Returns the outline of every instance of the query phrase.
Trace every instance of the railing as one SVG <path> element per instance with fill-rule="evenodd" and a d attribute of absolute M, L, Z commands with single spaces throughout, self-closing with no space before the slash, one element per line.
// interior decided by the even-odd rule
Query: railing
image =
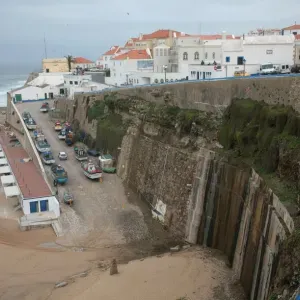
<path fill-rule="evenodd" d="M 277 75 L 259 75 L 235 77 L 210 78 L 203 79 L 187 80 L 169 82 L 140 85 L 126 86 L 126 89 L 138 88 L 149 87 L 156 87 L 164 85 L 170 85 L 188 83 L 203 82 L 214 81 L 235 80 L 244 80 L 253 78 L 257 79 L 268 78 L 273 78 L 294 77 L 300 77 L 300 74 L 279 74 Z M 108 92 L 111 92 L 119 90 L 125 87 L 116 87 L 112 88 L 107 88 L 99 91 L 87 92 L 74 93 L 74 95 L 79 94 L 91 95 L 96 94 L 100 94 Z"/>

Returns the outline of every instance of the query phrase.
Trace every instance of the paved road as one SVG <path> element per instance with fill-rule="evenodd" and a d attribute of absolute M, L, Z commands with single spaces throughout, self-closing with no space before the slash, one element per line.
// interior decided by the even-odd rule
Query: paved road
<path fill-rule="evenodd" d="M 139 207 L 128 202 L 123 186 L 119 178 L 113 174 L 104 174 L 104 178 L 102 183 L 91 181 L 85 177 L 81 170 L 80 163 L 74 158 L 73 147 L 67 147 L 65 143 L 57 138 L 57 134 L 54 130 L 53 123 L 50 122 L 48 115 L 38 112 L 42 102 L 36 103 L 27 103 L 19 104 L 18 107 L 21 113 L 25 110 L 29 111 L 36 121 L 38 126 L 42 129 L 51 147 L 54 157 L 58 156 L 59 151 L 66 151 L 70 159 L 61 163 L 68 173 L 69 177 L 69 181 L 66 187 L 70 189 L 75 197 L 74 207 L 70 208 L 63 204 L 61 204 L 62 209 L 61 222 L 63 226 L 64 237 L 58 241 L 71 246 L 92 247 L 98 247 L 122 244 L 144 239 L 148 237 L 149 231 L 144 219 L 143 213 Z M 59 187 L 59 196 L 61 197 L 65 187 Z M 46 171 L 49 171 L 49 167 L 45 167 Z"/>

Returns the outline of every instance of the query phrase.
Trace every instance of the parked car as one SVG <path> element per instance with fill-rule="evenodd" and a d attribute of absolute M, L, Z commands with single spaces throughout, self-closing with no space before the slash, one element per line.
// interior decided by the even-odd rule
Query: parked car
<path fill-rule="evenodd" d="M 65 152 L 59 152 L 58 157 L 60 160 L 67 160 L 68 156 L 67 155 Z"/>

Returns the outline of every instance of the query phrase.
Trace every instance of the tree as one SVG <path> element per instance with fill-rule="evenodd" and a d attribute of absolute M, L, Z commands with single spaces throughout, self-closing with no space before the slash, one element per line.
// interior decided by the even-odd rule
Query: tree
<path fill-rule="evenodd" d="M 69 72 L 71 72 L 72 66 L 72 62 L 74 62 L 74 60 L 72 56 L 73 55 L 68 55 L 64 57 L 67 59 L 67 60 Z"/>

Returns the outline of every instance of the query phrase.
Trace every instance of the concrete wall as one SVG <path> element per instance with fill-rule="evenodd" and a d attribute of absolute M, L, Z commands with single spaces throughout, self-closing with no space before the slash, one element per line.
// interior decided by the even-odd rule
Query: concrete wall
<path fill-rule="evenodd" d="M 67 72 L 69 71 L 67 59 L 65 58 L 50 58 L 48 59 L 43 59 L 42 64 L 43 71 L 47 72 L 46 71 L 46 69 L 48 69 L 50 73 Z"/>
<path fill-rule="evenodd" d="M 46 173 L 39 155 L 33 142 L 29 132 L 24 122 L 20 113 L 17 108 L 17 104 L 14 104 L 9 93 L 7 95 L 7 106 L 6 121 L 11 127 L 15 129 L 16 135 L 23 147 L 30 157 L 32 157 L 34 163 L 36 167 L 41 173 L 44 179 L 52 192 L 52 188 L 48 181 Z"/>

